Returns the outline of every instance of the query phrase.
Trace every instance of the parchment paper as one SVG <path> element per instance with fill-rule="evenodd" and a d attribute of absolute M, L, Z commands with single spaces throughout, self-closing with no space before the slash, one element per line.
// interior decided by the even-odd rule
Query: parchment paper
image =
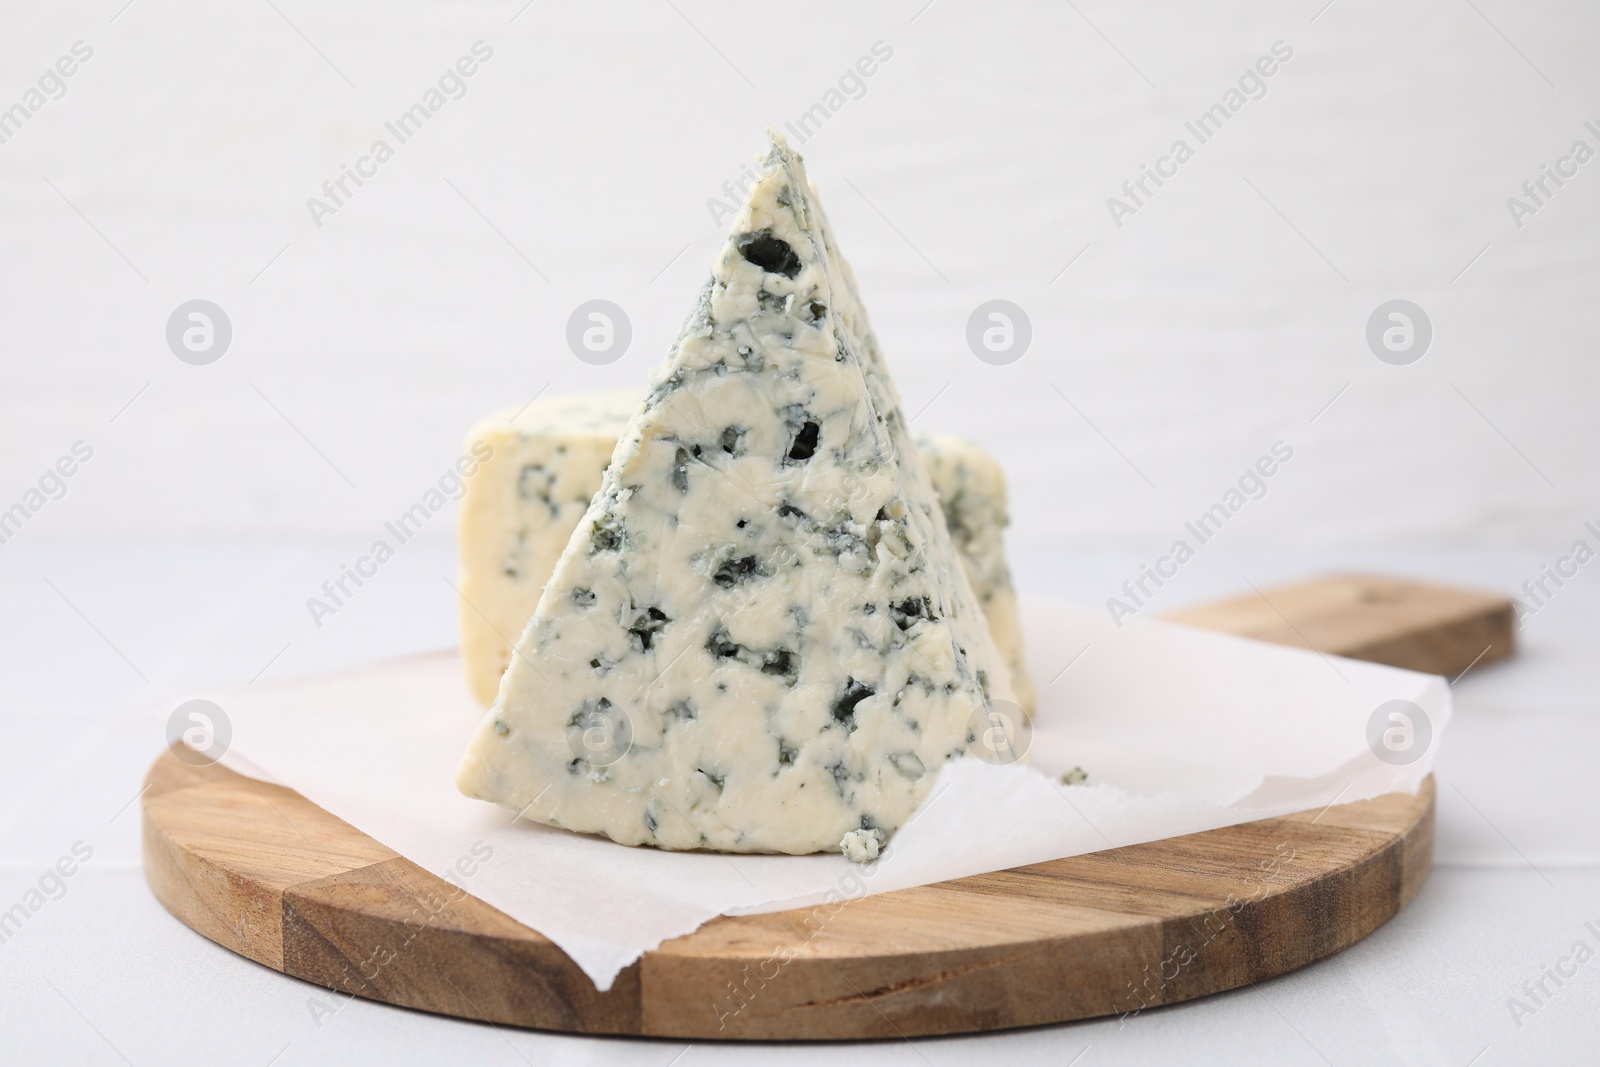
<path fill-rule="evenodd" d="M 837 855 L 798 857 L 663 852 L 513 821 L 510 813 L 456 793 L 453 771 L 482 712 L 468 697 L 454 652 L 408 658 L 336 675 L 202 694 L 224 708 L 233 732 L 225 766 L 283 784 L 435 874 L 448 879 L 560 945 L 603 990 L 640 954 L 715 917 L 841 900 L 1403 791 L 1414 792 L 1428 773 L 1450 715 L 1450 693 L 1441 678 L 1140 619 L 1115 627 L 1104 612 L 1025 597 L 1023 621 L 1040 700 L 1029 765 L 996 766 L 966 758 L 945 766 L 923 806 L 872 865 L 858 866 Z M 1056 777 L 1076 765 L 1089 771 L 1087 783 L 1062 787 Z M 1389 701 L 1411 701 L 1404 724 L 1380 710 Z"/>

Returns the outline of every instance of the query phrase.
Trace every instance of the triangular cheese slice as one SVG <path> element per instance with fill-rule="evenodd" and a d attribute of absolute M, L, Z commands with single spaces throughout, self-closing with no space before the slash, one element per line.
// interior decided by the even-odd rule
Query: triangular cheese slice
<path fill-rule="evenodd" d="M 856 291 L 797 157 L 777 135 L 684 330 L 618 444 L 602 485 L 564 552 L 458 773 L 458 788 L 545 824 L 673 849 L 876 855 L 878 844 L 910 817 L 943 763 L 967 750 L 975 717 L 989 702 L 1013 700 L 1009 676 L 959 561 Z"/>

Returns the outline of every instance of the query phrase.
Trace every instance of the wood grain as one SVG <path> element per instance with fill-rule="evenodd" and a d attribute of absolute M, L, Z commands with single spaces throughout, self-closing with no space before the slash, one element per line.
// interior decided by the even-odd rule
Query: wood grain
<path fill-rule="evenodd" d="M 153 764 L 142 801 L 146 880 L 167 910 L 206 937 L 267 966 L 343 993 L 448 1015 L 558 1031 L 703 1039 L 809 1039 L 893 1038 L 999 1029 L 1146 1010 L 1269 978 L 1337 952 L 1385 923 L 1418 892 L 1432 863 L 1434 794 L 1431 778 L 1417 796 L 1398 795 L 887 894 L 844 898 L 816 908 L 716 920 L 641 957 L 603 994 L 553 942 L 397 855 L 288 789 L 248 779 L 218 766 L 190 767 L 169 751 Z M 1318 642 L 1324 652 L 1366 651 L 1436 665 L 1459 658 L 1481 632 L 1508 642 L 1484 597 L 1365 577 L 1264 591 L 1273 615 L 1301 643 Z M 1184 614 L 1197 625 L 1282 638 L 1269 617 L 1244 601 Z"/>
<path fill-rule="evenodd" d="M 1340 656 L 1455 677 L 1470 668 L 1505 658 L 1514 652 L 1515 612 L 1508 598 L 1473 591 L 1377 576 L 1341 575 L 1255 592 L 1232 600 L 1167 614 L 1168 620 Z"/>

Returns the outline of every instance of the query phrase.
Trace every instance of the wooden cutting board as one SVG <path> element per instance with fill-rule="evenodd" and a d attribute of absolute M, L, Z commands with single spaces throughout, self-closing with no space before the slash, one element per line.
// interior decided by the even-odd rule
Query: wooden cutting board
<path fill-rule="evenodd" d="M 143 850 L 147 881 L 168 910 L 199 933 L 257 962 L 342 993 L 469 1019 L 562 1031 L 701 1039 L 829 1039 L 890 1038 L 999 1029 L 1138 1011 L 1256 982 L 1303 966 L 1360 940 L 1396 914 L 1418 891 L 1431 868 L 1434 804 L 1432 779 L 1416 796 L 1398 795 L 804 910 L 718 919 L 641 957 L 604 994 L 548 939 L 430 874 L 291 791 L 212 766 L 193 767 L 168 752 L 152 765 L 143 797 Z M 1250 597 L 1174 617 L 1197 625 L 1451 676 L 1511 653 L 1514 618 L 1504 599 L 1390 579 L 1342 577 L 1255 593 Z"/>

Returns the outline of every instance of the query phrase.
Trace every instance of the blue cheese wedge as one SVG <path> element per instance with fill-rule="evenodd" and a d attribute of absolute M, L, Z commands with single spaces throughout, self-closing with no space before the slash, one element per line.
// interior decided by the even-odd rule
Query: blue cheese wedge
<path fill-rule="evenodd" d="M 1009 524 L 1005 476 L 998 462 L 973 441 L 951 435 L 919 435 L 915 441 L 933 482 L 949 532 L 989 624 L 993 638 L 1008 664 L 1017 702 L 1030 716 L 1035 708 L 1036 694 L 1026 666 L 1018 602 L 1004 548 L 1003 531 Z"/>
<path fill-rule="evenodd" d="M 861 830 L 889 836 L 910 818 L 943 763 L 966 752 L 975 720 L 989 702 L 1015 700 L 1008 672 L 951 539 L 855 288 L 796 155 L 777 137 L 679 338 L 617 444 L 601 485 L 559 560 L 457 776 L 459 789 L 542 823 L 662 848 L 791 853 L 868 850 Z"/>
<path fill-rule="evenodd" d="M 468 479 L 458 518 L 459 591 L 458 614 L 462 656 L 470 692 L 485 708 L 493 702 L 517 640 L 533 614 L 542 589 L 600 487 L 604 471 L 631 415 L 639 408 L 643 394 L 630 391 L 562 396 L 536 400 L 523 408 L 484 420 L 469 431 L 467 449 L 473 455 L 489 454 Z"/>
<path fill-rule="evenodd" d="M 534 612 L 542 590 L 601 482 L 615 445 L 644 398 L 642 392 L 622 391 L 552 397 L 484 420 L 469 431 L 468 450 L 489 455 L 468 480 L 458 527 L 460 635 L 463 663 L 469 689 L 483 707 L 493 703 L 516 641 Z M 975 442 L 953 435 L 918 435 L 916 441 L 955 547 L 1010 672 L 1019 705 L 1031 712 L 1034 690 L 1026 670 L 1017 600 L 1004 551 L 1003 532 L 1009 521 L 1004 476 L 997 462 Z"/>

